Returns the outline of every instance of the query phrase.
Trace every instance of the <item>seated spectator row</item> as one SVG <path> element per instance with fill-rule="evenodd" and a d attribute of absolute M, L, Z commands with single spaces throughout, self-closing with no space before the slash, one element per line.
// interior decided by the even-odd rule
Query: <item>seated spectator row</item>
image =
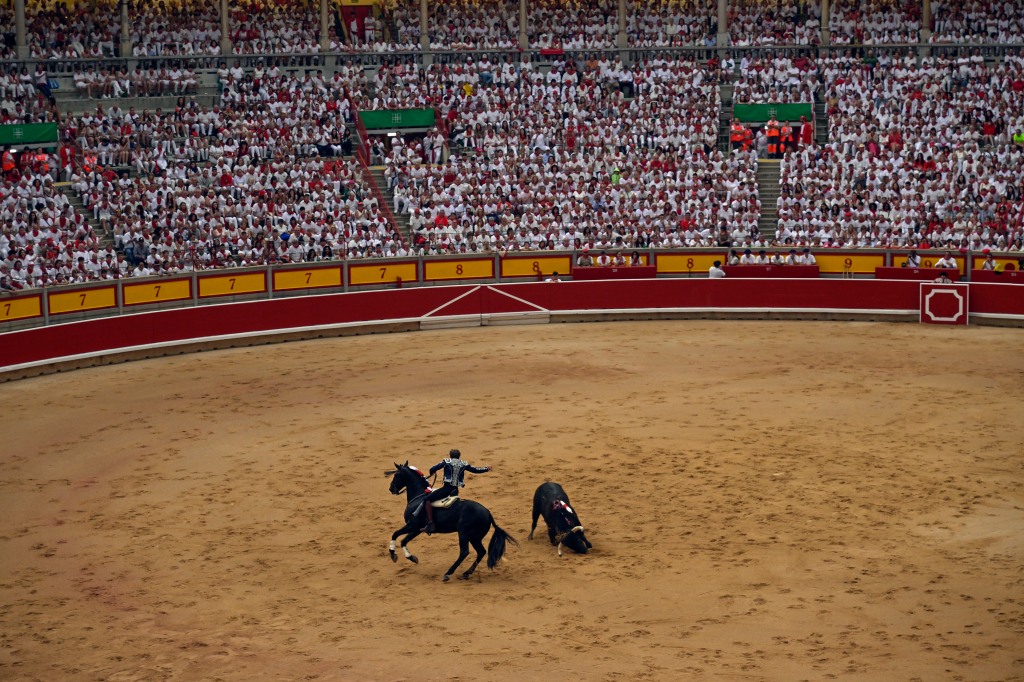
<path fill-rule="evenodd" d="M 128 34 L 133 56 L 211 56 L 221 54 L 221 20 L 218 0 L 182 0 L 158 3 L 130 0 Z M 85 5 L 28 5 L 29 54 L 31 58 L 56 60 L 118 56 L 121 48 L 121 15 L 118 2 L 103 0 Z M 231 0 L 228 38 L 236 54 L 314 54 L 322 50 L 318 0 Z M 613 49 L 618 43 L 617 0 L 529 0 L 525 37 L 531 49 Z M 461 0 L 430 5 L 427 42 L 433 50 L 519 49 L 520 45 L 519 6 L 515 0 Z M 626 7 L 625 44 L 635 48 L 716 45 L 719 31 L 717 5 L 713 0 L 630 0 Z M 817 45 L 821 40 L 822 3 L 791 0 L 739 0 L 729 3 L 727 32 L 732 46 Z M 921 2 L 914 0 L 834 0 L 830 4 L 829 31 L 831 44 L 887 45 L 921 41 Z M 991 43 L 1018 44 L 1024 41 L 1024 0 L 991 3 L 980 0 L 933 2 L 929 41 L 938 44 Z M 421 49 L 420 4 L 417 0 L 402 0 L 384 14 L 342 27 L 341 14 L 331 10 L 327 43 L 331 52 L 355 49 L 387 52 Z M 13 8 L 0 5 L 0 23 L 13 31 Z M 1 45 L 0 56 L 14 58 L 13 48 Z"/>
<path fill-rule="evenodd" d="M 140 64 L 130 71 L 126 64 L 119 69 L 107 69 L 90 65 L 72 73 L 76 92 L 81 96 L 98 99 L 147 96 L 160 96 L 186 94 L 195 94 L 198 82 L 194 70 L 181 67 L 173 63 L 167 68 L 145 68 Z"/>
<path fill-rule="evenodd" d="M 994 3 L 981 0 L 947 0 L 932 5 L 932 32 L 930 40 L 933 43 L 977 43 L 1021 44 L 1024 40 L 1024 0 L 1010 0 Z"/>
<path fill-rule="evenodd" d="M 114 57 L 120 55 L 121 17 L 119 2 L 107 0 L 97 2 L 70 6 L 64 3 L 47 6 L 28 3 L 26 14 L 29 56 L 34 59 L 72 59 Z M 222 39 L 219 4 L 216 0 L 185 0 L 153 3 L 142 0 L 130 0 L 128 12 L 131 21 L 127 35 L 131 42 L 133 57 L 220 55 Z M 230 37 L 233 51 L 240 54 L 269 53 L 317 53 L 320 49 L 319 2 L 302 0 L 230 0 Z M 0 22 L 14 30 L 13 8 L 0 5 Z M 332 21 L 329 25 L 331 50 L 344 50 L 343 41 L 338 38 Z M 14 51 L 4 44 L 2 57 L 15 58 Z"/>
<path fill-rule="evenodd" d="M 819 3 L 797 3 L 792 0 L 745 0 L 731 5 L 728 28 L 730 36 L 730 44 L 741 47 L 750 46 L 789 45 L 816 45 L 820 43 L 821 35 L 821 9 Z"/>

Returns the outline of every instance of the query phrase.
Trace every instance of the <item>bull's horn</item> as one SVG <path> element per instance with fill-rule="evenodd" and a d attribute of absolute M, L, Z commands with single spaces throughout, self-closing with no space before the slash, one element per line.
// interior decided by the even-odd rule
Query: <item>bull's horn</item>
<path fill-rule="evenodd" d="M 557 546 L 557 550 L 558 556 L 562 557 L 562 543 L 560 542 Z"/>
<path fill-rule="evenodd" d="M 573 528 L 572 528 L 570 532 L 575 533 L 583 532 L 585 528 L 581 525 Z"/>

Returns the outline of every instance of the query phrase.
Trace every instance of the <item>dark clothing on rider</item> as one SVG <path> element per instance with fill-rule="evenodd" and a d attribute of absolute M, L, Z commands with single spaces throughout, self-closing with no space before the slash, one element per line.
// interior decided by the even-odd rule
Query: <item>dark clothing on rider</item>
<path fill-rule="evenodd" d="M 476 467 L 457 457 L 448 457 L 429 469 L 429 474 L 433 474 L 440 469 L 444 468 L 444 484 L 438 489 L 428 494 L 425 500 L 425 506 L 427 513 L 427 527 L 428 533 L 433 532 L 433 518 L 431 506 L 432 502 L 444 499 L 450 496 L 458 496 L 458 488 L 465 486 L 464 475 L 466 471 L 478 474 L 489 472 L 490 467 Z"/>
<path fill-rule="evenodd" d="M 430 476 L 443 467 L 444 471 L 444 483 L 459 487 L 465 487 L 464 476 L 466 471 L 478 474 L 489 472 L 489 467 L 474 467 L 462 459 L 448 457 L 430 468 L 429 472 Z"/>

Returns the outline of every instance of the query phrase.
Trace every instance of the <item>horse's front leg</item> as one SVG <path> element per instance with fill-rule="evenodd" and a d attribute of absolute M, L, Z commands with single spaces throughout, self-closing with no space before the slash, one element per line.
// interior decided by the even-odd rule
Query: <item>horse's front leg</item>
<path fill-rule="evenodd" d="M 418 564 L 418 558 L 414 555 L 411 554 L 406 545 L 419 535 L 422 533 L 418 528 L 414 527 L 410 533 L 401 541 L 402 550 L 406 558 L 412 562 Z"/>
<path fill-rule="evenodd" d="M 397 562 L 397 555 L 395 551 L 396 547 L 396 541 L 399 536 L 405 534 L 406 536 L 402 541 L 401 545 L 406 558 L 414 563 L 418 563 L 418 559 L 410 553 L 406 546 L 409 541 L 419 535 L 420 531 L 414 528 L 410 528 L 410 524 L 407 524 L 393 533 L 389 546 L 389 555 L 393 562 Z"/>

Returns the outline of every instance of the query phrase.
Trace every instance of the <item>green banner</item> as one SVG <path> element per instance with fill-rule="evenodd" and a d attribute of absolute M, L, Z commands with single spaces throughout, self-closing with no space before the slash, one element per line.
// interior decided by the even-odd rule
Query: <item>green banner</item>
<path fill-rule="evenodd" d="M 15 145 L 49 143 L 56 143 L 58 139 L 58 127 L 56 123 L 40 123 L 36 124 L 20 124 L 0 125 L 0 145 Z"/>
<path fill-rule="evenodd" d="M 359 115 L 364 125 L 368 130 L 381 129 L 428 128 L 433 127 L 435 123 L 435 113 L 433 109 L 396 109 L 387 110 L 361 111 Z"/>
<path fill-rule="evenodd" d="M 764 103 L 762 104 L 734 104 L 734 118 L 744 122 L 765 122 L 771 119 L 772 115 L 780 122 L 792 122 L 799 121 L 801 116 L 805 116 L 808 120 L 812 120 L 814 106 L 810 103 L 783 104 Z"/>

